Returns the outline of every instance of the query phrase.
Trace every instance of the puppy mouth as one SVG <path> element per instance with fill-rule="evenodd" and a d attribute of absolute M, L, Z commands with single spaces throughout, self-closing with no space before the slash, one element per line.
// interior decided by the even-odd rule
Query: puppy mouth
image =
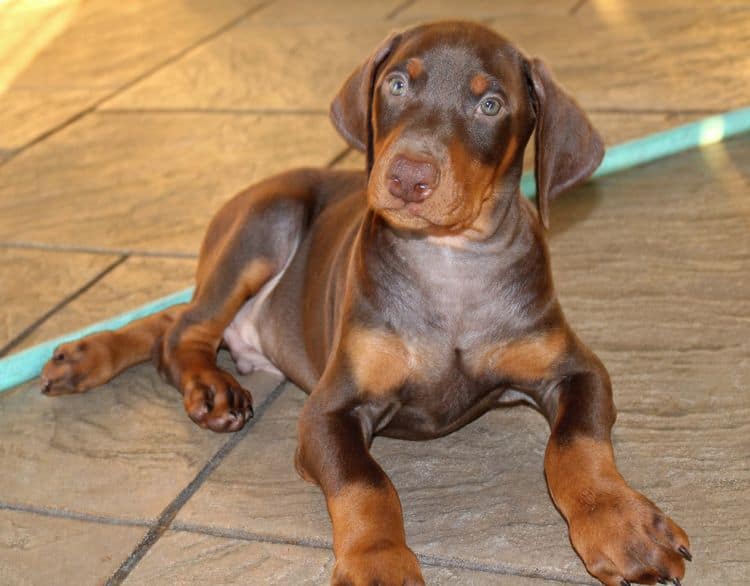
<path fill-rule="evenodd" d="M 422 202 L 410 202 L 396 201 L 373 208 L 380 215 L 390 224 L 397 228 L 413 229 L 430 232 L 452 232 L 456 229 L 460 230 L 466 223 L 466 218 L 457 218 L 452 214 L 448 214 L 449 218 L 444 214 L 440 214 L 439 218 L 434 218 L 425 207 Z M 451 207 L 451 212 L 456 212 L 455 207 Z"/>
<path fill-rule="evenodd" d="M 422 217 L 422 202 L 406 202 L 402 200 L 397 200 L 391 204 L 377 208 L 381 212 L 387 213 L 407 214 L 413 216 Z"/>

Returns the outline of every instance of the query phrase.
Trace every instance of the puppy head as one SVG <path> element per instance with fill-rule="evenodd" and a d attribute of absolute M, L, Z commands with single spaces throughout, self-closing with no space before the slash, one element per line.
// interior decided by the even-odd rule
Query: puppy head
<path fill-rule="evenodd" d="M 586 178 L 596 169 L 603 155 L 603 142 L 578 105 L 557 84 L 541 60 L 527 60 L 511 43 L 484 26 L 465 22 L 444 22 L 420 26 L 385 39 L 362 65 L 352 73 L 330 106 L 334 125 L 351 146 L 368 154 L 368 201 L 370 206 L 397 228 L 437 234 L 457 234 L 478 223 L 499 198 L 518 188 L 522 167 L 523 152 L 533 130 L 536 141 L 535 173 L 537 182 L 537 204 L 541 221 L 547 226 L 549 200 Z"/>

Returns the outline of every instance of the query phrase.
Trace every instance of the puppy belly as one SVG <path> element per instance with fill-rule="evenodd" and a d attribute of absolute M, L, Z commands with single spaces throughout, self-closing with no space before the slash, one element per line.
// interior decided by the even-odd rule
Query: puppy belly
<path fill-rule="evenodd" d="M 228 328 L 224 331 L 224 340 L 228 346 L 233 359 L 239 372 L 246 375 L 256 370 L 262 370 L 274 373 L 282 374 L 278 368 L 263 354 L 257 329 L 258 315 L 255 298 L 246 303 L 238 313 Z"/>
<path fill-rule="evenodd" d="M 229 348 L 238 370 L 241 374 L 247 374 L 257 369 L 279 374 L 283 374 L 280 370 L 263 352 L 259 328 L 259 324 L 269 297 L 281 279 L 291 260 L 291 256 L 290 259 L 281 271 L 262 287 L 258 293 L 244 304 L 224 333 L 224 340 Z"/>

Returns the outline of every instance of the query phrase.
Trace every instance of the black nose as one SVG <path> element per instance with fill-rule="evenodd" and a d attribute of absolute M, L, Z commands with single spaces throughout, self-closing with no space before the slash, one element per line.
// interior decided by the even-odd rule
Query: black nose
<path fill-rule="evenodd" d="M 433 163 L 426 161 L 417 161 L 404 156 L 398 156 L 393 161 L 388 171 L 388 189 L 391 194 L 407 202 L 421 202 L 427 199 L 438 185 L 439 179 L 437 168 Z"/>

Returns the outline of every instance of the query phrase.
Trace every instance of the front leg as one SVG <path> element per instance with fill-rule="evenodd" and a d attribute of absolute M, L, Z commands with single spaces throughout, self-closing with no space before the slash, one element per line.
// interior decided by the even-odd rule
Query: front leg
<path fill-rule="evenodd" d="M 608 374 L 595 356 L 586 356 L 587 367 L 565 377 L 541 402 L 553 428 L 545 456 L 545 472 L 551 496 L 568 523 L 571 542 L 591 574 L 608 586 L 624 586 L 633 582 L 649 584 L 672 582 L 678 585 L 685 574 L 684 559 L 691 560 L 687 534 L 647 498 L 630 487 L 616 468 L 610 433 L 615 420 L 615 411 Z"/>
<path fill-rule="evenodd" d="M 336 559 L 332 582 L 335 586 L 416 586 L 424 584 L 416 557 L 406 544 L 400 501 L 392 482 L 371 455 L 369 449 L 373 430 L 388 410 L 388 405 L 365 402 L 343 373 L 336 373 L 324 378 L 308 399 L 300 419 L 296 467 L 302 477 L 319 485 L 324 493 L 333 528 L 333 546 Z"/>

